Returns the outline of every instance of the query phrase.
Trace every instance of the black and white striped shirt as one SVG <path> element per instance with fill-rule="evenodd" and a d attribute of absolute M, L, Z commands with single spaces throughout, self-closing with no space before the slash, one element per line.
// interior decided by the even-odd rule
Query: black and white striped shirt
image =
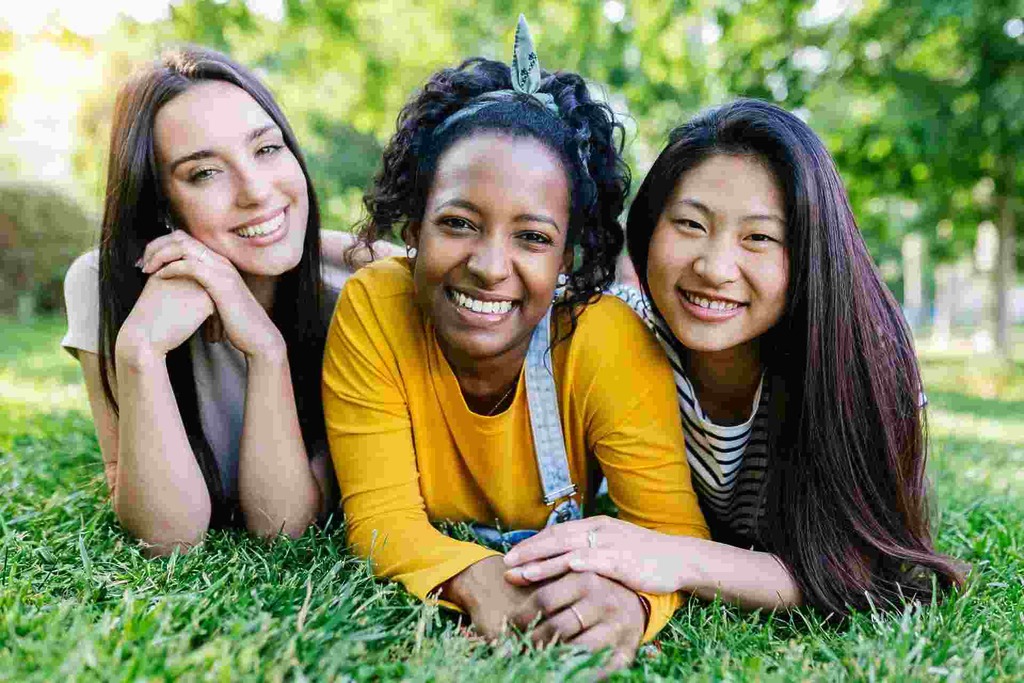
<path fill-rule="evenodd" d="M 711 531 L 722 530 L 739 540 L 753 542 L 758 536 L 756 530 L 763 514 L 763 486 L 768 460 L 768 398 L 763 376 L 747 420 L 742 424 L 725 426 L 713 424 L 701 408 L 691 381 L 686 375 L 681 358 L 682 349 L 675 338 L 656 317 L 642 294 L 634 288 L 617 284 L 608 291 L 627 303 L 647 324 L 661 344 L 673 368 L 691 478 Z"/>

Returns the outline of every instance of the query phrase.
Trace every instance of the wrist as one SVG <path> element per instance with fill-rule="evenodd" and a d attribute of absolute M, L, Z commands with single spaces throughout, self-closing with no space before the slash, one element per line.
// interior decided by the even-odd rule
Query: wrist
<path fill-rule="evenodd" d="M 481 596 L 488 592 L 488 580 L 493 580 L 496 576 L 504 582 L 504 564 L 500 556 L 492 556 L 479 561 L 471 565 L 445 583 L 442 592 L 442 597 L 459 606 L 471 614 L 479 605 Z"/>
<path fill-rule="evenodd" d="M 679 558 L 679 565 L 675 568 L 674 591 L 682 591 L 690 593 L 700 590 L 703 586 L 705 578 L 700 564 L 701 550 L 699 546 L 702 540 L 694 537 L 680 536 L 673 539 L 676 546 L 673 555 Z"/>
<path fill-rule="evenodd" d="M 282 335 L 276 330 L 264 340 L 242 351 L 250 363 L 257 363 L 266 365 L 279 366 L 288 363 L 287 346 Z"/>
<path fill-rule="evenodd" d="M 115 366 L 118 370 L 141 371 L 158 364 L 163 364 L 166 356 L 166 350 L 156 348 L 146 336 L 130 328 L 122 327 L 115 341 L 114 356 Z"/>

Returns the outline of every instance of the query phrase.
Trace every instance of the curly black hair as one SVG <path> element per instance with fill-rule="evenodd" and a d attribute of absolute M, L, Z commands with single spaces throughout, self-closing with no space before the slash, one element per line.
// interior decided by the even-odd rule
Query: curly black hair
<path fill-rule="evenodd" d="M 384 150 L 381 167 L 363 201 L 368 216 L 359 224 L 360 243 L 369 248 L 375 240 L 405 238 L 407 229 L 421 220 L 439 158 L 456 142 L 476 133 L 491 132 L 534 138 L 559 156 L 570 180 L 570 221 L 566 246 L 574 251 L 573 267 L 568 277 L 567 293 L 556 304 L 569 310 L 572 330 L 581 306 L 591 302 L 614 280 L 616 260 L 625 242 L 620 218 L 630 185 L 630 172 L 621 155 L 625 132 L 608 105 L 593 99 L 583 78 L 574 72 L 542 72 L 540 92 L 550 94 L 558 108 L 557 117 L 530 95 L 514 96 L 491 103 L 468 116 L 446 122 L 451 116 L 469 105 L 488 100 L 489 94 L 513 89 L 509 65 L 475 57 L 455 67 L 437 71 L 399 113 L 396 132 Z"/>

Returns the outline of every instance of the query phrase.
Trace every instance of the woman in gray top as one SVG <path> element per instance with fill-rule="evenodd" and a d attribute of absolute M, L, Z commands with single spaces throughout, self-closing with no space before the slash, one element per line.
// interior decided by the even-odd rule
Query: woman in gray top
<path fill-rule="evenodd" d="M 320 370 L 326 327 L 338 287 L 323 288 L 319 212 L 305 163 L 286 119 L 266 87 L 249 71 L 218 52 L 191 47 L 173 51 L 135 76 L 119 92 L 114 111 L 101 247 L 77 259 L 65 277 L 69 330 L 63 343 L 82 365 L 115 512 L 123 526 L 145 543 L 152 555 L 198 544 L 210 527 L 239 526 L 261 536 L 298 535 L 334 504 L 320 398 Z M 327 246 L 336 254 L 344 250 L 338 233 Z"/>

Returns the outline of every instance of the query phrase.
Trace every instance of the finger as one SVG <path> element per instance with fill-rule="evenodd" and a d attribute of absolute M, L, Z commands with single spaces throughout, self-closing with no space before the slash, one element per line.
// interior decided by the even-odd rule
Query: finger
<path fill-rule="evenodd" d="M 522 541 L 505 555 L 504 560 L 507 566 L 511 567 L 556 556 L 577 549 L 587 547 L 587 533 L 600 525 L 600 517 L 567 522 L 548 527 L 532 537 Z"/>
<path fill-rule="evenodd" d="M 512 568 L 506 571 L 505 577 L 508 582 L 519 586 L 526 586 L 565 574 L 571 571 L 570 562 L 577 554 L 585 551 L 573 551 L 550 559 L 531 563 Z"/>
<path fill-rule="evenodd" d="M 192 279 L 205 288 L 207 284 L 207 280 L 205 270 L 202 265 L 191 259 L 182 259 L 168 263 L 152 274 L 152 277 L 164 279 L 183 278 L 188 278 Z"/>
<path fill-rule="evenodd" d="M 153 257 L 153 255 L 170 246 L 181 245 L 195 240 L 188 233 L 182 230 L 174 230 L 170 233 L 156 238 L 147 243 L 140 261 L 140 268 Z"/>
<path fill-rule="evenodd" d="M 617 649 L 612 652 L 610 657 L 602 668 L 602 676 L 605 676 L 612 672 L 624 669 L 630 666 L 635 659 L 635 652 L 632 652 L 628 649 Z"/>
<path fill-rule="evenodd" d="M 620 582 L 626 577 L 627 571 L 621 552 L 609 549 L 598 548 L 588 549 L 573 553 L 568 557 L 567 566 L 572 572 L 590 572 Z"/>
<path fill-rule="evenodd" d="M 201 252 L 199 244 L 183 240 L 166 241 L 155 248 L 146 247 L 149 252 L 145 257 L 141 268 L 143 273 L 152 273 L 168 263 L 178 260 L 188 258 L 199 260 Z"/>
<path fill-rule="evenodd" d="M 596 584 L 604 580 L 592 574 L 581 574 L 571 573 L 536 589 L 533 593 L 511 616 L 511 621 L 520 628 L 527 628 L 540 615 L 547 618 L 575 603 L 582 599 L 587 593 L 596 589 Z"/>
<path fill-rule="evenodd" d="M 606 621 L 602 621 L 583 631 L 566 642 L 571 645 L 581 647 L 593 652 L 606 648 L 618 648 L 619 629 L 617 625 Z"/>
<path fill-rule="evenodd" d="M 584 631 L 595 626 L 605 617 L 606 611 L 602 602 L 590 596 L 585 597 L 539 623 L 530 635 L 534 643 L 567 642 Z"/>
<path fill-rule="evenodd" d="M 201 242 L 179 230 L 173 234 L 180 237 L 169 236 L 165 242 L 153 249 L 141 267 L 144 273 L 152 273 L 168 263 L 181 259 L 194 260 L 201 263 L 213 264 L 223 260 L 221 256 Z"/>

